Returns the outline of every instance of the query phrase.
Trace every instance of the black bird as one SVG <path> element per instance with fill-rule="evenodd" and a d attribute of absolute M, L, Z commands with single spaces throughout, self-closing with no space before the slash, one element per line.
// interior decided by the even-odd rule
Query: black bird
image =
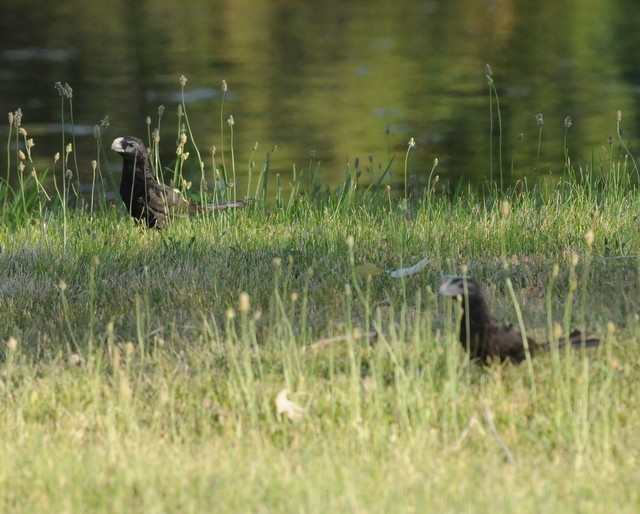
<path fill-rule="evenodd" d="M 204 205 L 191 202 L 185 198 L 177 191 L 157 181 L 152 172 L 149 160 L 149 153 L 143 142 L 139 138 L 128 136 L 116 138 L 113 142 L 111 148 L 123 157 L 123 168 L 120 189 L 120 194 L 132 217 L 150 228 L 154 227 L 158 229 L 167 228 L 170 217 L 184 215 L 192 215 L 217 210 L 244 207 L 248 202 L 238 201 L 230 203 L 210 204 Z"/>
<path fill-rule="evenodd" d="M 455 297 L 459 299 L 463 311 L 460 327 L 459 339 L 463 347 L 468 350 L 472 359 L 485 363 L 509 360 L 518 364 L 527 358 L 522 333 L 510 325 L 505 325 L 494 318 L 491 314 L 484 298 L 480 284 L 472 278 L 456 276 L 448 279 L 441 286 L 438 293 L 442 296 Z M 579 330 L 573 330 L 569 335 L 568 341 L 561 338 L 557 346 L 562 347 L 569 343 L 573 349 L 599 346 L 600 340 L 595 338 L 586 338 L 583 342 L 583 337 Z M 531 357 L 538 351 L 550 352 L 550 343 L 537 343 L 527 335 L 526 339 Z"/>

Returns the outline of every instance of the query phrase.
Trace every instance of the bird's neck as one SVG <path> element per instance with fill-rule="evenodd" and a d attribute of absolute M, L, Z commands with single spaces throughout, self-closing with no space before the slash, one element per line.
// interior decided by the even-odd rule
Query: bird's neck
<path fill-rule="evenodd" d="M 139 156 L 135 161 L 135 170 L 136 176 L 140 177 L 144 177 L 146 179 L 154 177 L 150 166 L 149 159 L 145 156 Z"/>
<path fill-rule="evenodd" d="M 123 173 L 121 181 L 120 192 L 122 197 L 125 201 L 127 203 L 133 200 L 132 196 L 134 188 L 134 184 L 142 182 L 149 183 L 155 181 L 150 165 L 146 156 L 138 154 L 132 161 L 126 162 L 124 164 Z M 140 189 L 146 193 L 146 189 L 144 186 Z"/>
<path fill-rule="evenodd" d="M 491 315 L 487 304 L 483 297 L 470 297 L 462 303 L 463 312 L 460 329 L 460 340 L 463 345 L 472 349 L 479 345 L 484 345 L 487 334 L 488 327 L 491 319 Z"/>

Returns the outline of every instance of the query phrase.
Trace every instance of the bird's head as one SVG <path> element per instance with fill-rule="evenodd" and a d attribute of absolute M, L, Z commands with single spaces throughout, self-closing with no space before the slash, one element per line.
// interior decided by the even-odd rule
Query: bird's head
<path fill-rule="evenodd" d="M 445 280 L 440 287 L 438 292 L 440 296 L 455 297 L 459 297 L 463 299 L 466 297 L 482 297 L 481 285 L 474 279 L 468 276 L 452 276 Z"/>
<path fill-rule="evenodd" d="M 142 140 L 132 136 L 127 136 L 125 137 L 119 137 L 114 140 L 111 146 L 111 149 L 121 154 L 126 160 L 127 158 L 134 159 L 146 159 L 148 152 Z"/>

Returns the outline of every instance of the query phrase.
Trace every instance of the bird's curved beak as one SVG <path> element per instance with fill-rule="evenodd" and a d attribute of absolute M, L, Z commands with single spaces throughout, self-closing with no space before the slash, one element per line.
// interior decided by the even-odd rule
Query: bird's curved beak
<path fill-rule="evenodd" d="M 445 280 L 439 288 L 438 293 L 440 296 L 457 297 L 467 293 L 466 288 L 460 281 L 461 278 L 465 282 L 467 278 L 471 277 L 463 277 L 456 275 L 448 275 L 450 276 L 445 276 Z"/>
<path fill-rule="evenodd" d="M 441 285 L 438 291 L 439 296 L 444 296 L 455 297 L 459 292 L 459 288 L 453 285 L 452 283 L 454 279 L 459 278 L 456 276 L 445 276 L 445 281 Z"/>
<path fill-rule="evenodd" d="M 122 143 L 124 139 L 123 137 L 119 137 L 115 139 L 114 140 L 111 146 L 111 149 L 117 152 L 122 152 L 124 151 Z"/>

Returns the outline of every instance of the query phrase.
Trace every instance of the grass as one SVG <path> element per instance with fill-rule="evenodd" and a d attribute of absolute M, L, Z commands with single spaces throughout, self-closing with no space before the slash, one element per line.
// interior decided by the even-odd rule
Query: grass
<path fill-rule="evenodd" d="M 430 175 L 425 197 L 405 199 L 404 192 L 345 184 L 334 193 L 299 196 L 268 206 L 266 190 L 256 205 L 243 211 L 177 220 L 163 233 L 138 228 L 119 205 L 95 202 L 96 210 L 62 207 L 59 196 L 47 201 L 40 182 L 26 180 L 17 192 L 3 183 L 0 234 L 0 436 L 3 458 L 0 464 L 0 498 L 6 512 L 103 512 L 391 512 L 637 512 L 640 450 L 637 390 L 640 385 L 640 239 L 637 220 L 640 204 L 627 151 L 595 177 L 568 169 L 560 186 L 547 191 L 544 184 L 520 191 L 459 191 L 452 196 L 436 189 Z M 577 325 L 605 341 L 596 351 L 542 354 L 526 365 L 485 368 L 469 363 L 457 340 L 458 307 L 434 294 L 444 274 L 460 272 L 465 267 L 483 282 L 496 316 L 523 322 L 529 335 L 545 340 Z M 403 279 L 359 276 L 355 267 L 368 262 L 386 270 L 407 267 L 428 256 L 432 260 L 423 271 Z M 296 421 L 277 411 L 275 399 L 282 390 L 304 411 Z M 374 343 L 361 336 L 372 327 L 380 334 Z"/>
<path fill-rule="evenodd" d="M 469 199 L 452 205 L 444 200 L 416 205 L 412 221 L 385 206 L 357 203 L 338 213 L 303 202 L 296 213 L 251 211 L 232 216 L 178 221 L 163 234 L 136 228 L 119 209 L 91 218 L 82 212 L 68 211 L 67 250 L 63 250 L 63 220 L 55 212 L 49 220 L 3 230 L 1 340 L 14 342 L 5 346 L 0 433 L 5 443 L 0 493 L 11 510 L 142 511 L 203 510 L 214 504 L 220 510 L 388 511 L 392 509 L 453 511 L 490 508 L 506 511 L 638 509 L 637 485 L 638 290 L 638 259 L 617 253 L 605 257 L 605 237 L 637 256 L 639 240 L 633 230 L 638 203 L 631 194 L 625 202 L 600 205 L 585 198 L 541 203 L 523 197 L 507 214 Z M 456 340 L 456 308 L 433 295 L 442 273 L 456 272 L 461 261 L 485 281 L 497 315 L 516 319 L 505 281 L 515 283 L 515 295 L 532 334 L 545 339 L 549 305 L 553 321 L 562 323 L 572 272 L 580 278 L 570 310 L 573 324 L 584 325 L 607 341 L 598 351 L 535 358 L 530 376 L 526 366 L 484 370 L 467 362 Z M 347 236 L 354 236 L 353 263 L 372 262 L 384 268 L 403 267 L 429 254 L 433 264 L 410 280 L 374 279 L 367 285 L 352 275 Z M 274 399 L 282 388 L 291 389 L 290 398 L 308 410 L 299 424 L 276 415 Z M 517 465 L 509 465 L 483 417 L 487 408 Z M 364 333 L 369 323 L 382 334 L 373 346 L 354 336 L 355 328 Z M 343 334 L 347 339 L 313 350 L 315 340 Z M 545 293 L 555 262 L 559 269 L 549 301 Z M 596 233 L 590 248 L 581 236 L 587 227 Z M 250 305 L 238 306 L 241 292 L 248 292 Z M 582 294 L 590 297 L 580 314 Z M 571 251 L 581 257 L 572 268 Z"/>

